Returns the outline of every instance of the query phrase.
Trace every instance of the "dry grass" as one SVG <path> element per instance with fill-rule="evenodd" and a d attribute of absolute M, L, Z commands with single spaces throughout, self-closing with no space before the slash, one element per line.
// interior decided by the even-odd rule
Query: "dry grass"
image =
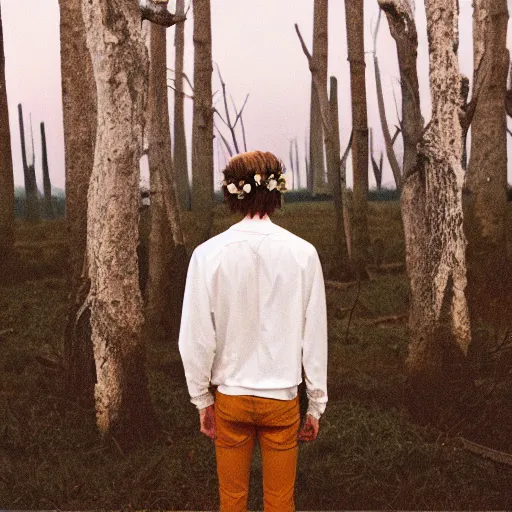
<path fill-rule="evenodd" d="M 61 356 L 66 307 L 64 224 L 59 220 L 32 227 L 17 223 L 18 268 L 8 287 L 0 288 L 0 331 L 13 328 L 0 337 L 0 509 L 153 509 L 208 510 L 219 509 L 214 444 L 199 432 L 198 414 L 189 399 L 177 348 L 162 344 L 149 346 L 148 359 L 150 387 L 154 405 L 169 440 L 165 443 L 148 440 L 147 445 L 125 456 L 101 443 L 94 422 L 94 411 L 82 409 L 61 399 L 63 380 L 62 371 L 38 363 L 37 355 L 56 360 Z M 408 305 L 408 282 L 403 272 L 363 283 L 347 337 L 347 309 L 354 304 L 357 288 L 327 289 L 329 336 L 328 406 L 322 419 L 319 439 L 300 445 L 295 502 L 298 510 L 385 509 L 432 510 L 511 509 L 512 470 L 468 453 L 455 441 L 443 440 L 435 429 L 414 425 L 402 405 L 404 381 L 403 362 L 407 347 L 406 325 L 399 322 L 371 325 L 375 317 L 406 314 Z M 290 203 L 273 216 L 273 221 L 312 242 L 318 249 L 327 275 L 330 266 L 334 211 L 331 203 Z M 370 203 L 370 227 L 373 240 L 382 239 L 384 262 L 403 261 L 403 244 L 398 204 L 391 203 Z M 261 458 L 257 447 L 252 467 L 249 510 L 262 510 Z M 214 220 L 215 232 L 220 232 L 240 218 L 228 215 L 219 204 Z M 304 414 L 306 405 L 302 394 L 301 409 Z M 183 219 L 187 229 L 190 218 Z"/>

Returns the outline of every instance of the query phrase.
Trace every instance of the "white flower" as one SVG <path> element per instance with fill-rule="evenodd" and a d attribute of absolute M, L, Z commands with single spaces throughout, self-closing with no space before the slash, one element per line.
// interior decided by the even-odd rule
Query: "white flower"
<path fill-rule="evenodd" d="M 248 183 L 243 186 L 243 191 L 246 191 L 244 192 L 249 193 L 251 190 L 251 184 Z"/>
<path fill-rule="evenodd" d="M 232 184 L 227 185 L 227 188 L 229 192 L 233 194 L 236 193 L 237 193 L 238 190 L 235 184 L 234 183 L 230 183 Z"/>
<path fill-rule="evenodd" d="M 254 175 L 254 179 L 257 185 L 260 185 L 261 183 L 261 174 L 258 173 Z"/>
<path fill-rule="evenodd" d="M 273 173 L 269 176 L 269 180 L 270 179 L 274 178 L 274 174 Z"/>
<path fill-rule="evenodd" d="M 268 190 L 273 190 L 277 185 L 277 180 L 273 179 L 270 179 L 267 186 Z"/>

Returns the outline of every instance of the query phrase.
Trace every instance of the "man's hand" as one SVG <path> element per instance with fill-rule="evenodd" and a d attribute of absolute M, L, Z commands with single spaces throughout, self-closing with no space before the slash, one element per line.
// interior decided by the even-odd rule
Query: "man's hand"
<path fill-rule="evenodd" d="M 215 418 L 214 411 L 214 403 L 206 408 L 200 409 L 200 431 L 207 436 L 213 439 L 217 438 Z"/>
<path fill-rule="evenodd" d="M 306 418 L 300 431 L 298 435 L 298 439 L 304 441 L 311 441 L 316 439 L 318 435 L 319 431 L 319 420 L 309 414 L 306 414 Z"/>

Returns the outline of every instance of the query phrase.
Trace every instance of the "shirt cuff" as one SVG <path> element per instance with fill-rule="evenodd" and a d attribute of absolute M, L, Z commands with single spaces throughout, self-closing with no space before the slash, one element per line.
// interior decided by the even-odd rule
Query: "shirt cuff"
<path fill-rule="evenodd" d="M 324 403 L 319 404 L 311 402 L 309 402 L 307 412 L 306 414 L 309 414 L 319 420 L 325 409 L 326 404 Z"/>
<path fill-rule="evenodd" d="M 214 397 L 210 391 L 208 391 L 202 395 L 195 397 L 191 398 L 190 401 L 196 406 L 198 410 L 200 410 L 209 406 L 212 405 L 215 401 Z"/>

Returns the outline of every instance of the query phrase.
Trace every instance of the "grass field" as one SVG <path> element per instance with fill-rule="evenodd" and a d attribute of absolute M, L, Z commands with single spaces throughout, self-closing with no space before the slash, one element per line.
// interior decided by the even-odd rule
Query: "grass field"
<path fill-rule="evenodd" d="M 219 507 L 214 443 L 199 432 L 199 417 L 189 398 L 177 346 L 154 344 L 149 347 L 148 364 L 151 396 L 167 440 L 151 441 L 129 455 L 101 442 L 95 426 L 94 412 L 66 402 L 62 397 L 63 377 L 61 367 L 44 364 L 45 358 L 58 361 L 62 353 L 67 294 L 65 277 L 67 248 L 64 220 L 60 219 L 29 227 L 17 219 L 17 257 L 3 269 L 6 277 L 0 296 L 0 509 L 63 509 L 67 510 L 120 509 L 215 510 Z M 408 340 L 406 322 L 400 319 L 408 310 L 408 285 L 405 273 L 383 274 L 362 284 L 347 334 L 348 311 L 354 304 L 358 287 L 338 288 L 327 286 L 329 349 L 328 389 L 329 401 L 321 422 L 318 440 L 300 444 L 295 500 L 297 510 L 397 509 L 418 510 L 512 509 L 512 468 L 467 452 L 457 438 L 448 437 L 433 427 L 415 425 L 403 406 L 404 378 L 403 366 Z M 331 202 L 289 203 L 271 217 L 273 221 L 316 245 L 323 265 L 325 279 L 329 281 L 333 258 L 334 209 Z M 374 258 L 384 263 L 404 262 L 404 247 L 398 202 L 371 203 L 369 218 Z M 261 457 L 257 446 L 251 474 L 249 510 L 262 510 Z M 490 422 L 473 431 L 475 441 L 495 441 L 494 448 L 510 446 L 512 440 L 495 427 Z M 215 232 L 222 231 L 241 217 L 229 215 L 221 204 L 215 210 Z M 398 321 L 373 324 L 375 318 L 394 315 Z M 193 248 L 193 237 L 187 232 L 188 249 Z M 186 231 L 192 223 L 188 215 L 183 220 Z M 306 410 L 302 386 L 301 412 Z"/>

